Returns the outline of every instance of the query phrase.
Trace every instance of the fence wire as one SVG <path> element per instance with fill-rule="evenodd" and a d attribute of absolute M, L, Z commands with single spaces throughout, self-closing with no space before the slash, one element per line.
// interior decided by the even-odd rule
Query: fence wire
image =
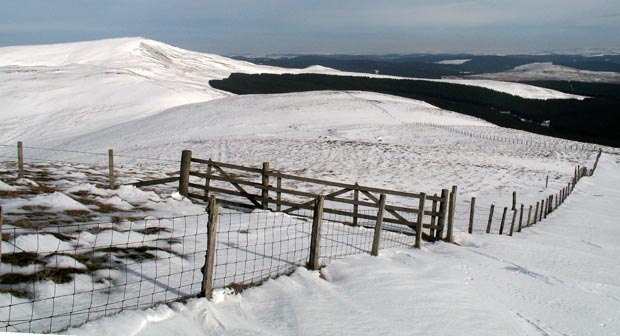
<path fill-rule="evenodd" d="M 0 330 L 23 332 L 55 332 L 128 309 L 139 309 L 177 300 L 198 294 L 201 288 L 202 278 L 200 271 L 204 263 L 204 251 L 206 244 L 206 215 L 197 215 L 144 221 L 98 224 L 80 224 L 46 227 L 41 229 L 5 227 L 2 234 L 2 255 L 0 271 Z"/>
<path fill-rule="evenodd" d="M 31 228 L 11 226 L 3 228 L 2 241 L 2 257 L 0 265 L 0 330 L 15 332 L 56 332 L 129 309 L 142 309 L 199 295 L 201 290 L 207 243 L 207 214 L 115 223 L 72 224 Z M 308 263 L 312 225 L 312 210 L 303 210 L 297 215 L 258 210 L 248 213 L 231 212 L 219 214 L 218 219 L 213 283 L 215 288 L 229 287 L 239 290 L 258 284 L 267 279 L 290 273 Z M 324 213 L 321 229 L 320 262 L 323 266 L 333 259 L 356 254 L 370 253 L 374 235 L 375 221 L 363 220 L 353 227 L 348 216 Z M 411 247 L 414 241 L 411 228 L 401 225 L 388 225 L 382 231 L 380 248 Z M 376 211 L 364 210 L 359 214 L 376 215 Z"/>

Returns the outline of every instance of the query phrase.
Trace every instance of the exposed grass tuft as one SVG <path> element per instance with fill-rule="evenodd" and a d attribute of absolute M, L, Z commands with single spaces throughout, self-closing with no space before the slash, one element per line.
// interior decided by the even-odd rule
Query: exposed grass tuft
<path fill-rule="evenodd" d="M 18 298 L 28 299 L 32 300 L 32 295 L 28 292 L 27 291 L 10 288 L 0 288 L 0 293 L 6 293 Z"/>
<path fill-rule="evenodd" d="M 109 247 L 97 250 L 99 252 L 112 253 L 121 258 L 125 258 L 140 262 L 150 260 L 154 260 L 158 258 L 156 254 L 151 253 L 151 251 L 160 251 L 165 252 L 171 254 L 178 255 L 176 252 L 170 249 L 150 246 L 142 246 L 138 247 L 127 247 L 123 248 L 119 247 Z"/>
<path fill-rule="evenodd" d="M 22 267 L 34 264 L 43 264 L 38 258 L 37 253 L 31 252 L 19 252 L 15 253 L 11 253 L 3 254 L 1 259 L 3 263 L 6 263 Z"/>
<path fill-rule="evenodd" d="M 158 234 L 161 232 L 170 232 L 170 230 L 166 228 L 158 227 L 150 227 L 148 228 L 143 229 L 139 230 L 136 230 L 136 232 L 146 235 L 149 235 Z"/>
<path fill-rule="evenodd" d="M 71 282 L 73 279 L 74 274 L 79 274 L 86 273 L 86 270 L 73 268 L 44 268 L 43 270 L 30 274 L 8 273 L 0 276 L 0 284 L 10 285 L 14 284 L 31 283 L 49 280 L 55 283 L 60 284 Z"/>

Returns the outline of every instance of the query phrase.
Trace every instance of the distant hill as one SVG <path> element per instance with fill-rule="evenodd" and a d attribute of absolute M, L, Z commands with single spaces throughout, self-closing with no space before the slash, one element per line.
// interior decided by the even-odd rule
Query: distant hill
<path fill-rule="evenodd" d="M 430 55 L 422 54 L 417 55 L 303 55 L 273 58 L 269 57 L 234 57 L 237 59 L 259 64 L 290 68 L 303 68 L 313 65 L 320 65 L 344 71 L 371 73 L 379 72 L 379 74 L 398 76 L 426 78 L 438 78 L 503 72 L 508 71 L 520 66 L 535 63 L 551 63 L 555 65 L 590 71 L 620 72 L 620 55 L 599 55 L 595 56 L 573 55 L 510 55 L 504 56 L 460 54 L 442 54 Z M 470 60 L 461 64 L 446 64 L 444 61 L 468 59 Z"/>

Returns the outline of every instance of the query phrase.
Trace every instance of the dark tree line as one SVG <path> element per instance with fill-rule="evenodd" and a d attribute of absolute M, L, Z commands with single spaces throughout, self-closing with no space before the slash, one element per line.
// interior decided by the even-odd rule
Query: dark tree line
<path fill-rule="evenodd" d="M 261 94 L 324 90 L 355 90 L 376 92 L 421 100 L 441 108 L 477 117 L 498 125 L 556 137 L 620 147 L 620 99 L 613 92 L 584 100 L 564 99 L 537 100 L 524 98 L 484 88 L 464 85 L 418 80 L 387 79 L 310 74 L 292 75 L 282 75 L 262 74 L 258 75 L 232 74 L 229 78 L 221 80 L 213 80 L 209 82 L 215 88 L 238 94 Z M 550 127 L 544 127 L 539 124 L 546 120 L 551 120 Z M 596 89 L 584 87 L 580 91 Z"/>

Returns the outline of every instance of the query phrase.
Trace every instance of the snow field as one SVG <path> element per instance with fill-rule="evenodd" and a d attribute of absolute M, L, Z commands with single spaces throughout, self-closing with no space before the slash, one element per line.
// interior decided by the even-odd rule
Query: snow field
<path fill-rule="evenodd" d="M 44 144 L 45 142 L 88 133 L 127 121 L 154 115 L 172 107 L 230 96 L 229 93 L 214 89 L 208 85 L 208 80 L 226 78 L 232 73 L 312 73 L 372 77 L 390 77 L 356 73 L 348 73 L 317 66 L 304 69 L 289 69 L 257 65 L 220 56 L 189 51 L 144 38 L 121 38 L 96 41 L 37 46 L 0 47 L 0 101 L 6 109 L 0 119 L 0 143 L 23 141 L 33 144 Z M 551 90 L 522 84 L 487 80 L 439 80 L 468 85 L 480 86 L 528 98 L 540 99 L 559 98 L 583 98 Z"/>
<path fill-rule="evenodd" d="M 616 335 L 620 327 L 620 312 L 617 304 L 620 297 L 619 266 L 617 262 L 620 252 L 617 242 L 620 228 L 617 224 L 619 194 L 616 187 L 620 182 L 620 160 L 615 155 L 603 155 L 595 175 L 582 179 L 565 205 L 552 213 L 547 220 L 513 237 L 490 235 L 457 234 L 458 246 L 444 243 L 428 244 L 421 250 L 395 248 L 381 252 L 379 257 L 360 255 L 334 261 L 319 272 L 300 268 L 290 276 L 268 281 L 259 287 L 247 289 L 240 295 L 229 291 L 219 291 L 212 301 L 196 299 L 184 304 L 162 306 L 144 311 L 130 311 L 68 331 L 72 334 L 85 335 L 96 330 L 101 336 L 122 333 L 137 335 L 223 334 L 232 335 L 308 335 L 331 334 L 452 335 L 456 332 L 467 335 Z"/>
<path fill-rule="evenodd" d="M 0 194 L 10 209 L 7 228 L 16 232 L 2 242 L 3 252 L 41 251 L 27 264 L 4 258 L 0 268 L 5 280 L 0 296 L 2 320 L 10 313 L 19 330 L 52 330 L 129 308 L 150 307 L 153 303 L 176 299 L 199 289 L 204 245 L 203 223 L 156 219 L 172 215 L 200 217 L 205 210 L 172 193 L 175 186 L 165 186 L 157 193 L 124 187 L 116 191 L 105 190 L 105 168 L 93 170 L 89 163 L 105 164 L 107 147 L 125 156 L 118 159 L 120 183 L 158 177 L 177 169 L 181 150 L 190 148 L 196 157 L 253 166 L 269 161 L 272 168 L 300 175 L 414 192 L 437 192 L 456 184 L 459 188 L 457 215 L 463 215 L 470 197 L 476 196 L 481 209 L 495 201 L 497 213 L 516 190 L 519 203 L 529 204 L 566 185 L 578 164 L 591 167 L 596 152 L 576 149 L 575 143 L 496 127 L 485 122 L 440 109 L 419 101 L 365 92 L 314 92 L 280 95 L 235 97 L 208 87 L 208 78 L 223 78 L 234 72 L 283 73 L 282 69 L 263 67 L 211 55 L 190 52 L 145 39 L 117 39 L 93 42 L 41 47 L 0 48 L 0 99 L 9 111 L 0 117 L 0 156 L 14 158 L 14 141 L 23 140 L 26 145 L 77 151 L 69 153 L 25 148 L 28 163 L 55 160 L 24 180 L 3 174 Z M 379 258 L 353 258 L 330 264 L 322 274 L 330 283 L 303 269 L 239 296 L 218 294 L 214 302 L 192 301 L 186 306 L 125 313 L 113 318 L 121 323 L 97 322 L 69 333 L 179 333 L 196 332 L 242 334 L 388 333 L 396 334 L 453 334 L 456 329 L 466 334 L 613 334 L 618 322 L 614 305 L 617 300 L 617 250 L 613 244 L 615 214 L 592 216 L 575 205 L 587 204 L 614 209 L 618 196 L 606 187 L 618 184 L 617 164 L 609 156 L 597 185 L 580 184 L 569 205 L 558 210 L 546 221 L 513 238 L 477 235 L 456 235 L 462 247 L 441 244 L 426 245 L 421 252 L 410 251 L 409 236 L 385 233 L 383 246 L 398 248 Z M 248 286 L 274 274 L 286 274 L 305 261 L 309 222 L 299 218 L 259 212 L 248 214 L 225 214 L 218 239 L 216 286 Z M 332 224 L 325 225 L 322 262 L 353 253 L 367 253 L 373 230 Z M 465 81 L 532 98 L 572 98 L 555 91 L 508 83 Z M 95 231 L 53 232 L 69 223 L 103 221 Z M 318 317 L 326 321 L 320 328 L 306 323 Z M 16 275 L 27 276 L 28 281 L 8 284 Z M 292 72 L 334 72 L 316 68 Z M 543 188 L 546 176 L 551 180 L 548 189 Z M 504 140 L 526 138 L 524 143 Z M 244 224 L 255 220 L 254 230 Z M 591 201 L 605 195 L 601 204 Z M 19 220 L 36 224 L 32 229 Z M 69 160 L 83 165 L 62 164 Z M 140 157 L 171 161 L 145 160 Z"/>

